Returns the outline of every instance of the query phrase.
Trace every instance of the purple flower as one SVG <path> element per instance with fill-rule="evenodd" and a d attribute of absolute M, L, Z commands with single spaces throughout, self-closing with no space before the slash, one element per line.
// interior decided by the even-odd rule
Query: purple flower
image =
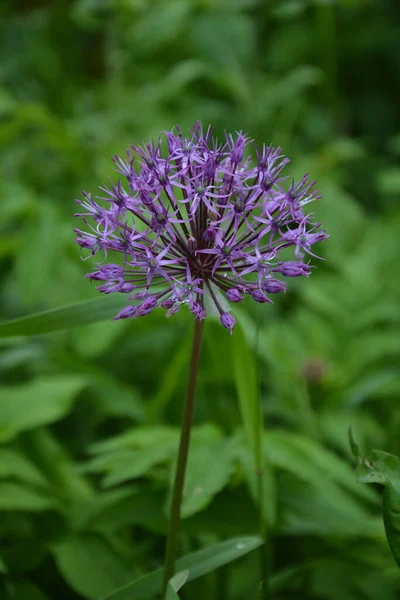
<path fill-rule="evenodd" d="M 135 306 L 127 306 L 118 313 L 114 320 L 124 319 L 128 318 L 132 318 L 136 315 L 137 311 L 137 307 Z"/>
<path fill-rule="evenodd" d="M 308 276 L 311 272 L 311 268 L 309 265 L 299 262 L 291 261 L 286 262 L 282 263 L 277 267 L 273 268 L 273 271 L 281 273 L 283 276 L 288 277 Z"/>
<path fill-rule="evenodd" d="M 282 292 L 286 292 L 287 287 L 286 287 L 285 283 L 282 282 L 276 279 L 271 278 L 265 280 L 262 285 L 262 289 L 268 293 L 270 294 L 274 294 Z"/>
<path fill-rule="evenodd" d="M 185 304 L 197 319 L 203 320 L 213 305 L 219 313 L 222 325 L 232 332 L 236 320 L 227 310 L 226 298 L 231 303 L 240 302 L 245 295 L 259 303 L 272 302 L 267 295 L 286 291 L 286 286 L 275 274 L 285 277 L 308 276 L 312 268 L 303 260 L 306 255 L 314 257 L 311 247 L 328 236 L 304 209 L 310 202 L 320 197 L 306 174 L 298 183 L 283 176 L 283 170 L 289 161 L 278 147 L 264 146 L 256 151 L 256 162 L 244 156 L 250 141 L 242 132 L 228 136 L 222 145 L 211 137 L 211 127 L 204 131 L 198 122 L 188 138 L 184 138 L 178 128 L 165 133 L 167 151 L 162 153 L 161 141 L 133 149 L 136 158 L 128 151 L 126 160 L 114 156 L 116 171 L 125 179 L 100 188 L 103 194 L 95 199 L 85 192 L 83 200 L 76 200 L 83 208 L 82 217 L 89 231 L 77 230 L 77 243 L 92 255 L 100 253 L 105 261 L 111 255 L 114 262 L 100 265 L 86 277 L 102 284 L 97 288 L 104 293 L 118 292 L 128 294 L 131 300 L 141 300 L 141 304 L 124 308 L 115 319 L 143 317 L 158 307 L 165 308 L 167 317 L 177 313 Z M 294 251 L 294 260 L 283 262 L 278 260 L 280 252 L 291 247 Z"/>
<path fill-rule="evenodd" d="M 236 323 L 236 321 L 234 317 L 230 313 L 224 312 L 223 312 L 220 317 L 221 324 L 226 328 L 229 329 L 230 334 L 232 334 L 232 332 L 233 328 Z"/>
<path fill-rule="evenodd" d="M 263 292 L 258 289 L 250 290 L 250 294 L 253 299 L 254 300 L 259 303 L 273 302 L 263 293 Z"/>
<path fill-rule="evenodd" d="M 236 303 L 240 302 L 242 299 L 242 295 L 241 295 L 239 290 L 235 288 L 231 288 L 226 291 L 226 295 L 227 299 L 231 302 Z"/>

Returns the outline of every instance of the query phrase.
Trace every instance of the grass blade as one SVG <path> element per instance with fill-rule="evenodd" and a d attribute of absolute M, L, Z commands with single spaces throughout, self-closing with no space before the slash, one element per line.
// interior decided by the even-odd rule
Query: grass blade
<path fill-rule="evenodd" d="M 30 336 L 44 334 L 55 331 L 68 329 L 108 319 L 112 319 L 121 309 L 130 304 L 135 304 L 126 295 L 120 294 L 114 294 L 112 295 L 88 300 L 30 315 L 8 322 L 0 323 L 0 338 L 14 337 L 19 336 Z"/>
<path fill-rule="evenodd" d="M 188 581 L 196 579 L 252 551 L 262 545 L 263 541 L 257 536 L 236 538 L 219 543 L 183 557 L 178 560 L 176 564 L 176 572 L 190 570 Z M 121 589 L 101 599 L 103 600 L 145 600 L 152 597 L 161 591 L 163 569 L 161 568 L 135 581 Z"/>

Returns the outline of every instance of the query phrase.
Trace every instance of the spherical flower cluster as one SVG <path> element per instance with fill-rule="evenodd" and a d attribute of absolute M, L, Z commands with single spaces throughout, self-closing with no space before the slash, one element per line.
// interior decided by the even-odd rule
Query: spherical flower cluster
<path fill-rule="evenodd" d="M 287 290 L 279 276 L 286 278 L 308 275 L 312 271 L 306 256 L 314 256 L 311 247 L 328 236 L 318 223 L 313 224 L 306 208 L 308 204 L 319 197 L 307 175 L 298 182 L 289 181 L 281 173 L 289 161 L 278 148 L 264 146 L 256 150 L 256 161 L 243 157 L 250 140 L 240 132 L 236 136 L 228 135 L 221 146 L 211 136 L 211 129 L 204 130 L 198 122 L 188 138 L 184 138 L 179 128 L 165 133 L 166 151 L 162 152 L 161 141 L 137 148 L 133 147 L 134 155 L 128 152 L 125 160 L 116 155 L 113 159 L 118 173 L 126 179 L 101 188 L 103 195 L 95 200 L 85 192 L 83 200 L 76 200 L 84 209 L 82 216 L 90 231 L 75 230 L 78 244 L 94 255 L 100 252 L 103 258 L 94 272 L 87 275 L 89 279 L 102 282 L 97 289 L 106 294 L 113 292 L 125 293 L 136 304 L 127 306 L 114 318 L 123 319 L 147 315 L 157 307 L 165 308 L 167 317 L 176 313 L 186 304 L 197 319 L 203 320 L 211 309 L 219 312 L 221 324 L 231 332 L 236 320 L 229 311 L 229 303 L 239 303 L 246 295 L 259 303 L 271 302 L 270 296 Z M 279 260 L 280 251 L 290 247 L 294 248 L 294 260 L 286 261 Z M 104 263 L 110 255 L 119 256 L 115 263 Z M 135 154 L 139 165 L 134 165 Z"/>

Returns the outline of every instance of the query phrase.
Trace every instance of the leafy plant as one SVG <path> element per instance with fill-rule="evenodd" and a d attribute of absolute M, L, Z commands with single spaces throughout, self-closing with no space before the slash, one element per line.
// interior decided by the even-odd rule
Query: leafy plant
<path fill-rule="evenodd" d="M 173 582 L 171 592 L 183 600 L 259 598 L 260 594 L 259 514 L 268 526 L 271 563 L 270 594 L 275 599 L 394 600 L 400 595 L 399 579 L 382 524 L 381 485 L 362 486 L 355 481 L 346 432 L 351 422 L 363 448 L 385 448 L 369 460 L 395 489 L 396 456 L 400 455 L 399 363 L 398 164 L 398 30 L 399 8 L 396 2 L 278 0 L 190 0 L 114 1 L 81 0 L 50 2 L 0 2 L 0 210 L 0 597 L 9 600 L 76 600 L 99 598 L 156 571 L 162 563 L 168 496 L 190 341 L 190 322 L 183 313 L 172 326 L 160 313 L 134 323 L 113 323 L 111 317 L 124 306 L 118 298 L 101 299 L 83 277 L 87 270 L 73 241 L 71 217 L 76 210 L 72 199 L 111 175 L 108 157 L 177 124 L 190 127 L 197 119 L 216 124 L 216 134 L 241 129 L 281 147 L 295 159 L 292 172 L 297 176 L 309 170 L 323 196 L 316 214 L 331 236 L 323 251 L 325 266 L 314 271 L 309 281 L 270 307 L 267 317 L 245 303 L 240 310 L 241 333 L 229 342 L 214 322 L 207 323 L 181 547 L 182 556 L 202 553 L 250 534 L 255 550 L 191 582 Z M 392 535 L 397 537 L 395 503 L 386 484 Z M 255 468 L 261 446 L 264 465 L 263 496 Z M 261 415 L 253 410 L 260 399 Z"/>

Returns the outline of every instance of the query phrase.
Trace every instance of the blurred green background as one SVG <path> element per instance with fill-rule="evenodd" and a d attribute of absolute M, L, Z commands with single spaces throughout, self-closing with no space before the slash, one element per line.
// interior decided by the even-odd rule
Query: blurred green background
<path fill-rule="evenodd" d="M 400 598 L 400 576 L 385 540 L 380 509 L 380 491 L 357 483 L 347 441 L 347 427 L 351 422 L 365 450 L 375 447 L 400 454 L 400 324 L 399 210 L 400 177 L 400 6 L 398 0 L 2 0 L 0 7 L 0 317 L 3 321 L 99 295 L 83 276 L 89 270 L 73 240 L 75 200 L 84 188 L 94 194 L 113 172 L 110 157 L 179 123 L 185 131 L 198 119 L 213 124 L 218 135 L 241 128 L 258 141 L 280 145 L 292 160 L 291 174 L 311 173 L 324 197 L 311 207 L 332 237 L 318 248 L 327 261 L 314 270 L 310 280 L 292 282 L 289 293 L 272 306 L 244 307 L 239 314 L 246 340 L 231 339 L 218 323 L 207 321 L 194 435 L 183 513 L 181 553 L 189 552 L 231 536 L 258 533 L 258 520 L 254 470 L 243 434 L 237 391 L 246 384 L 246 369 L 238 372 L 233 347 L 248 360 L 257 360 L 265 427 L 267 478 L 263 513 L 268 523 L 274 599 L 378 600 Z M 158 313 L 134 322 L 109 321 L 42 336 L 0 339 L 0 598 L 7 600 L 94 600 L 162 563 L 166 523 L 165 506 L 177 443 L 191 332 L 191 316 L 181 314 L 168 321 Z M 182 599 L 256 600 L 260 581 L 259 556 L 255 553 L 183 588 Z"/>

